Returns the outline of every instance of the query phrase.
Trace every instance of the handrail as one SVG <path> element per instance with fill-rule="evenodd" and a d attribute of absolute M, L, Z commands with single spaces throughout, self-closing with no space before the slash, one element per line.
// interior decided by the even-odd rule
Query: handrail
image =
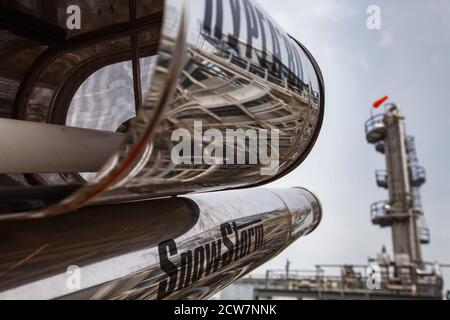
<path fill-rule="evenodd" d="M 388 204 L 388 202 L 386 201 L 380 201 L 373 203 L 370 208 L 372 220 L 386 216 L 386 208 Z"/>
<path fill-rule="evenodd" d="M 367 120 L 365 124 L 366 132 L 367 133 L 371 132 L 377 125 L 383 125 L 384 127 L 384 114 L 380 114 L 372 117 L 368 120 Z"/>
<path fill-rule="evenodd" d="M 416 183 L 425 182 L 426 178 L 426 171 L 424 167 L 417 165 L 413 165 L 409 167 L 410 169 L 411 182 Z"/>
<path fill-rule="evenodd" d="M 380 114 L 372 117 L 368 120 L 366 121 L 365 125 L 365 129 L 367 140 L 370 143 L 377 143 L 383 140 L 384 139 L 385 129 L 384 118 L 384 114 Z"/>
<path fill-rule="evenodd" d="M 377 170 L 375 173 L 377 184 L 378 182 L 378 185 L 382 184 L 387 186 L 388 182 L 388 174 L 386 170 Z"/>

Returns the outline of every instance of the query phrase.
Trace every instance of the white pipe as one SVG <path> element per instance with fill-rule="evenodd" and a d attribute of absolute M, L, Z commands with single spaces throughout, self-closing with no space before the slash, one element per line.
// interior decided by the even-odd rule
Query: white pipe
<path fill-rule="evenodd" d="M 59 125 L 4 119 L 0 119 L 0 174 L 21 173 L 95 172 L 99 171 L 104 163 L 118 150 L 124 139 L 124 134 L 86 129 L 68 127 Z"/>

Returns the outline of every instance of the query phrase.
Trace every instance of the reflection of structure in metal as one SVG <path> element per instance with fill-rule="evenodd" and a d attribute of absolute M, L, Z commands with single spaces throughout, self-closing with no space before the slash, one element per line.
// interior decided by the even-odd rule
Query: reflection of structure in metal
<path fill-rule="evenodd" d="M 366 135 L 368 142 L 375 145 L 377 150 L 386 156 L 387 171 L 376 171 L 376 180 L 379 187 L 389 190 L 390 200 L 374 203 L 371 207 L 371 219 L 374 225 L 392 228 L 394 256 L 393 262 L 384 247 L 376 259 L 369 260 L 370 265 L 317 266 L 315 271 L 291 271 L 288 265 L 285 271 L 268 271 L 266 275 L 243 279 L 225 290 L 221 298 L 239 297 L 243 299 L 277 299 L 281 298 L 296 299 L 442 299 L 443 281 L 440 264 L 423 262 L 420 245 L 430 243 L 430 233 L 425 223 L 419 189 L 426 181 L 425 169 L 419 166 L 414 139 L 406 136 L 404 119 L 398 106 L 393 105 L 388 108 L 387 112 L 373 117 L 366 122 Z"/>
<path fill-rule="evenodd" d="M 40 123 L 78 126 L 91 133 L 88 137 L 96 136 L 92 130 L 127 131 L 120 147 L 94 158 L 100 161 L 89 166 L 75 166 L 71 169 L 56 161 L 45 170 L 29 170 L 6 177 L 15 179 L 18 185 L 29 187 L 33 185 L 61 186 L 72 184 L 80 186 L 70 197 L 50 208 L 42 208 L 38 216 L 64 213 L 82 206 L 98 203 L 144 199 L 197 192 L 217 191 L 261 185 L 275 180 L 295 169 L 311 151 L 320 130 L 324 106 L 323 86 L 320 70 L 309 52 L 284 32 L 264 12 L 262 17 L 279 37 L 283 50 L 274 53 L 272 48 L 258 51 L 256 38 L 247 39 L 247 30 L 241 30 L 239 44 L 264 59 L 248 59 L 248 53 L 238 52 L 223 41 L 214 41 L 214 37 L 203 29 L 204 11 L 184 7 L 201 8 L 203 1 L 132 1 L 114 0 L 112 7 L 108 1 L 87 1 L 80 3 L 81 13 L 88 23 L 79 31 L 67 31 L 64 17 L 69 1 L 61 0 L 52 6 L 41 0 L 26 9 L 19 1 L 8 1 L 8 5 L 1 4 L 8 12 L 40 27 L 33 30 L 9 18 L 0 31 L 0 54 L 6 53 L 0 64 L 0 77 L 5 77 L 5 86 L 0 80 L 0 94 L 4 93 L 0 113 L 5 117 Z M 170 154 L 174 145 L 170 135 L 178 129 L 188 129 L 192 134 L 195 121 L 202 122 L 204 130 L 217 129 L 223 134 L 229 129 L 280 130 L 279 164 L 279 170 L 268 176 L 261 175 L 262 164 L 217 165 L 197 164 L 193 165 L 175 164 Z M 233 33 L 231 20 L 245 18 L 247 10 L 257 10 L 257 4 L 246 0 L 246 8 L 225 17 L 222 39 Z M 48 158 L 59 152 L 44 144 Z M 273 143 L 269 140 L 261 148 L 271 151 Z M 156 62 L 148 69 L 146 59 Z M 24 216 L 17 212 L 17 217 L 32 216 L 26 211 Z M 90 176 L 78 172 L 82 167 Z M 243 147 L 236 142 L 236 150 Z M 68 157 L 77 160 L 77 154 Z"/>
<path fill-rule="evenodd" d="M 313 133 L 314 124 L 318 120 L 319 110 L 318 99 L 305 91 L 300 94 L 257 77 L 246 68 L 242 68 L 216 55 L 189 50 L 190 58 L 182 73 L 175 98 L 172 103 L 172 109 L 165 114 L 165 119 L 153 142 L 159 147 L 155 159 L 151 159 L 148 165 L 149 173 L 141 176 L 142 182 L 138 184 L 148 184 L 143 178 L 156 179 L 163 185 L 168 183 L 172 189 L 174 182 L 195 183 L 196 179 L 200 178 L 211 187 L 220 182 L 223 175 L 232 175 L 235 184 L 239 184 L 242 174 L 246 174 L 246 179 L 259 180 L 260 171 L 254 171 L 255 165 L 237 165 L 209 166 L 205 164 L 180 165 L 174 166 L 171 160 L 172 145 L 167 143 L 167 134 L 179 128 L 187 129 L 194 136 L 193 121 L 201 121 L 203 130 L 215 129 L 225 133 L 227 129 L 241 128 L 258 130 L 263 129 L 268 130 L 280 129 L 280 145 L 278 150 L 282 164 L 280 172 L 291 166 L 296 154 L 302 153 L 307 146 L 307 142 Z M 247 153 L 251 152 L 245 146 L 235 145 Z M 294 141 L 301 132 L 304 138 L 299 141 Z M 271 144 L 266 148 L 271 151 Z"/>
<path fill-rule="evenodd" d="M 87 77 L 98 70 L 115 63 L 129 60 L 132 65 L 132 73 L 131 82 L 133 87 L 133 76 L 139 74 L 139 56 L 156 55 L 162 23 L 163 1 L 139 1 L 134 8 L 128 7 L 129 1 L 118 0 L 110 1 L 84 1 L 80 3 L 83 19 L 83 30 L 66 31 L 66 8 L 74 2 L 63 0 L 51 3 L 40 0 L 24 4 L 20 1 L 8 1 L 8 5 L 1 4 L 1 13 L 9 16 L 0 30 L 0 81 L 5 87 L 0 86 L 0 97 L 8 91 L 8 95 L 0 105 L 0 116 L 7 118 L 15 118 L 33 122 L 44 122 L 65 125 L 72 97 Z M 19 175 L 11 176 L 23 185 L 35 184 L 54 185 L 79 184 L 85 181 L 75 172 L 56 171 L 55 173 L 24 172 L 34 174 L 26 176 L 27 182 Z M 132 112 L 141 108 L 137 93 L 132 95 Z M 109 80 L 124 81 L 129 80 L 112 75 Z M 97 123 L 92 123 L 88 128 L 99 129 Z M 104 94 L 101 100 L 108 101 L 108 95 Z M 126 111 L 114 109 L 116 115 Z M 106 116 L 96 121 L 109 121 Z M 93 114 L 83 114 L 88 119 Z M 138 87 L 130 89 L 139 92 Z M 110 107 L 114 107 L 110 100 Z"/>
<path fill-rule="evenodd" d="M 219 41 L 215 41 L 214 37 L 220 37 L 217 33 L 213 36 L 204 30 L 201 23 L 188 40 L 191 45 L 187 50 L 184 65 L 176 89 L 175 96 L 155 133 L 153 144 L 156 148 L 136 179 L 127 183 L 135 194 L 153 192 L 157 184 L 158 193 L 184 193 L 201 188 L 207 191 L 214 190 L 223 185 L 224 176 L 232 187 L 242 186 L 242 180 L 255 185 L 272 180 L 270 177 L 263 178 L 260 173 L 262 165 L 238 164 L 209 165 L 195 162 L 200 155 L 193 155 L 193 164 L 175 165 L 171 158 L 173 143 L 167 140 L 167 136 L 179 128 L 185 129 L 195 136 L 194 122 L 201 122 L 203 131 L 214 129 L 224 133 L 229 129 L 251 129 L 280 130 L 280 150 L 273 149 L 270 140 L 263 147 L 270 151 L 279 153 L 280 163 L 278 173 L 289 172 L 299 161 L 298 155 L 304 154 L 309 148 L 309 142 L 314 136 L 322 115 L 321 108 L 323 97 L 319 97 L 319 93 L 311 94 L 294 86 L 302 81 L 289 84 L 286 80 L 275 78 L 256 61 L 252 61 L 237 53 Z M 245 152 L 250 157 L 249 150 L 243 145 L 235 144 L 235 148 Z M 167 35 L 163 40 L 169 46 L 175 39 Z M 317 84 L 322 80 L 315 75 L 310 75 Z M 208 142 L 193 141 L 193 145 L 200 144 L 204 147 Z M 311 63 L 305 55 L 304 65 Z M 221 38 L 226 38 L 226 33 L 224 29 Z M 192 19 L 191 23 L 197 24 L 197 19 Z M 302 94 L 294 92 L 294 87 Z M 300 47 L 296 44 L 297 50 L 302 51 Z M 287 86 L 275 85 L 277 82 Z M 303 99 L 294 97 L 301 95 Z"/>
<path fill-rule="evenodd" d="M 232 47 L 228 41 L 222 40 L 234 37 L 229 34 L 222 34 L 219 39 L 215 33 L 211 34 L 204 29 L 196 42 L 201 43 L 200 48 L 204 47 L 204 42 L 200 38 L 206 41 L 215 47 L 215 51 L 214 55 L 226 60 L 226 65 L 231 65 L 250 75 L 251 78 L 256 77 L 291 92 L 295 92 L 308 98 L 314 100 L 315 103 L 319 104 L 319 92 L 316 92 L 311 83 L 305 84 L 305 73 L 303 63 L 299 52 L 296 53 L 297 61 L 300 64 L 298 74 L 293 70 L 290 69 L 278 58 L 266 51 L 256 48 L 245 43 L 240 39 L 234 39 Z M 238 53 L 249 50 L 253 53 L 251 59 Z"/>
<path fill-rule="evenodd" d="M 310 141 L 313 137 L 321 116 L 321 99 L 319 93 L 314 91 L 311 84 L 304 85 L 301 78 L 293 80 L 292 72 L 280 62 L 283 71 L 275 77 L 267 67 L 263 68 L 261 64 L 236 53 L 222 42 L 214 41 L 212 36 L 202 31 L 190 41 L 195 44 L 187 50 L 187 57 L 177 85 L 175 96 L 158 129 L 152 142 L 156 148 L 136 180 L 129 182 L 132 191 L 138 194 L 148 192 L 154 184 L 158 184 L 158 192 L 162 194 L 188 191 L 198 189 L 199 183 L 209 191 L 219 187 L 225 175 L 232 186 L 239 187 L 244 176 L 247 181 L 256 184 L 271 178 L 261 179 L 261 164 L 220 165 L 194 164 L 195 156 L 192 165 L 175 165 L 171 158 L 173 143 L 166 138 L 179 128 L 186 129 L 195 137 L 194 122 L 201 122 L 203 130 L 216 129 L 225 134 L 227 129 L 280 130 L 280 141 L 279 150 L 273 149 L 269 139 L 267 146 L 257 146 L 279 154 L 280 166 L 278 172 L 289 171 L 295 164 L 297 156 L 306 152 Z M 247 154 L 246 158 L 250 157 L 247 146 L 236 144 L 235 148 L 239 149 Z M 176 41 L 170 37 L 165 37 L 164 42 L 169 44 Z M 270 53 L 266 51 L 265 56 L 270 57 Z M 205 46 L 205 40 L 210 46 Z"/>

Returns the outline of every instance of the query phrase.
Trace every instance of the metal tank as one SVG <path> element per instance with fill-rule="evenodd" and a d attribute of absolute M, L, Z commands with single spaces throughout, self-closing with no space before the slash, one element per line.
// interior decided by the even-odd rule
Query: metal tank
<path fill-rule="evenodd" d="M 324 114 L 324 88 L 320 70 L 311 54 L 298 42 L 287 34 L 263 9 L 251 0 L 233 1 L 187 1 L 177 0 L 155 1 L 57 1 L 49 5 L 47 1 L 24 2 L 17 0 L 0 5 L 5 24 L 0 31 L 0 71 L 1 117 L 14 135 L 1 135 L 0 148 L 9 151 L 9 156 L 0 158 L 0 175 L 16 187 L 44 186 L 49 187 L 71 186 L 71 190 L 58 200 L 41 206 L 35 205 L 10 207 L 0 220 L 38 218 L 61 214 L 89 205 L 154 198 L 175 195 L 255 187 L 274 181 L 295 169 L 309 154 L 319 134 Z M 178 164 L 172 160 L 179 132 L 190 135 L 191 153 Z M 82 25 L 81 30 L 68 30 L 66 9 L 70 4 L 81 7 Z M 221 151 L 216 138 L 244 129 L 248 135 L 242 140 L 232 140 L 231 146 Z M 235 161 L 233 151 L 255 161 Z M 26 143 L 15 143 L 14 136 L 21 136 Z M 253 152 L 247 140 L 258 142 Z M 215 153 L 205 153 L 209 146 Z M 260 161 L 264 154 L 268 161 Z"/>
<path fill-rule="evenodd" d="M 35 220 L 0 222 L 0 251 L 2 255 L 0 262 L 0 299 L 205 299 L 220 291 L 234 281 L 244 276 L 275 256 L 299 238 L 308 235 L 319 225 L 322 214 L 320 204 L 316 197 L 306 189 L 268 189 L 242 190 L 97 207 L 81 209 L 73 214 Z"/>

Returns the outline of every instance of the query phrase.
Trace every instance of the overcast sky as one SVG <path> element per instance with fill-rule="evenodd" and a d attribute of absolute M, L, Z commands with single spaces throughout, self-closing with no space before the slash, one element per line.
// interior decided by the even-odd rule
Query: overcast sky
<path fill-rule="evenodd" d="M 450 263 L 450 214 L 449 210 L 450 188 L 450 78 L 450 0 L 417 1 L 305 0 L 257 0 L 285 29 L 303 43 L 314 55 L 323 71 L 326 88 L 326 115 L 322 131 L 316 147 L 302 166 L 289 176 L 273 185 L 277 187 L 304 186 L 317 193 L 323 204 L 324 219 L 319 229 L 307 238 L 300 240 L 277 258 L 258 271 L 262 272 L 268 268 L 283 268 L 288 257 L 292 262 L 292 269 L 313 269 L 316 264 L 366 263 L 369 256 L 375 257 L 384 243 L 392 253 L 390 231 L 371 225 L 369 207 L 372 202 L 388 199 L 387 191 L 376 187 L 374 175 L 375 169 L 385 169 L 384 158 L 365 142 L 364 123 L 369 116 L 371 102 L 382 96 L 390 95 L 393 101 L 400 104 L 407 119 L 407 131 L 416 137 L 420 163 L 427 169 L 428 180 L 422 191 L 425 214 L 432 233 L 432 244 L 424 247 L 424 259 Z M 370 31 L 366 26 L 367 16 L 366 11 L 369 5 L 378 5 L 381 9 L 381 31 Z M 446 271 L 446 285 L 450 288 L 450 274 Z"/>

